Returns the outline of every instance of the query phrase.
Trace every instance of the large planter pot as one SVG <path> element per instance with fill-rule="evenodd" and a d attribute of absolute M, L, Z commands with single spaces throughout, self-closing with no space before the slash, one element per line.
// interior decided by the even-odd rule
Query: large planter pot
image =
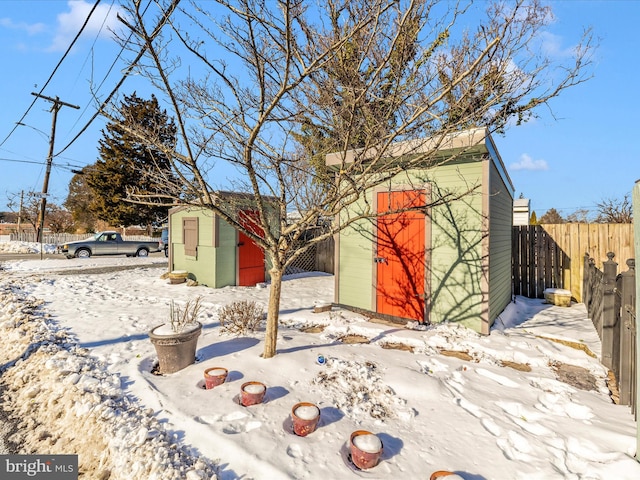
<path fill-rule="evenodd" d="M 159 373 L 164 374 L 168 374 L 176 372 L 194 363 L 198 337 L 200 336 L 202 328 L 202 324 L 196 321 L 196 325 L 181 332 L 165 332 L 165 330 L 169 330 L 167 325 L 161 325 L 156 327 L 149 332 L 149 336 L 151 341 L 155 347 L 159 362 Z"/>

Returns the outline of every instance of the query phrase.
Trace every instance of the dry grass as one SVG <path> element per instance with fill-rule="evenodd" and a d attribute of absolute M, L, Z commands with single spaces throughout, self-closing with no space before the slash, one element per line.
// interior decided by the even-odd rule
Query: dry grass
<path fill-rule="evenodd" d="M 450 357 L 454 357 L 462 360 L 469 361 L 473 361 L 473 357 L 467 352 L 463 351 L 445 350 L 439 350 L 439 353 L 445 356 Z"/>
<path fill-rule="evenodd" d="M 614 373 L 609 369 L 607 377 L 607 385 L 609 389 L 611 394 L 610 396 L 614 404 L 618 405 L 620 400 L 619 395 L 619 391 L 616 379 Z"/>
<path fill-rule="evenodd" d="M 532 370 L 530 366 L 530 365 L 521 363 L 504 360 L 500 362 L 502 367 L 508 367 L 519 371 L 526 372 L 531 372 Z"/>
<path fill-rule="evenodd" d="M 351 334 L 349 334 L 338 338 L 338 340 L 346 344 L 366 344 L 370 343 L 368 338 L 361 335 Z"/>
<path fill-rule="evenodd" d="M 537 336 L 537 338 L 543 339 L 562 344 L 575 349 L 584 351 L 587 355 L 593 358 L 597 358 L 595 354 L 583 343 L 564 340 L 551 337 Z"/>
<path fill-rule="evenodd" d="M 550 364 L 557 376 L 558 380 L 570 385 L 581 390 L 589 391 L 593 391 L 597 389 L 596 384 L 596 378 L 585 368 L 560 362 L 550 362 Z"/>
<path fill-rule="evenodd" d="M 405 351 L 408 351 L 412 353 L 414 352 L 414 347 L 410 346 L 406 344 L 393 342 L 383 342 L 385 343 L 380 343 L 381 348 L 386 349 L 393 349 Z"/>
<path fill-rule="evenodd" d="M 323 332 L 326 327 L 325 325 L 309 325 L 301 328 L 298 330 L 304 333 L 319 333 Z"/>

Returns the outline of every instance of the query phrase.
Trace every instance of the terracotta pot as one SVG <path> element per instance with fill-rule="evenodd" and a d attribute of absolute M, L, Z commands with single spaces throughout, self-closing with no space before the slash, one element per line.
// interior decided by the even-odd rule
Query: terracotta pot
<path fill-rule="evenodd" d="M 263 383 L 255 381 L 245 382 L 241 387 L 240 402 L 243 406 L 249 406 L 257 404 L 262 403 L 266 392 L 266 387 Z"/>
<path fill-rule="evenodd" d="M 463 478 L 453 472 L 440 470 L 440 471 L 433 472 L 430 478 L 430 480 L 464 480 Z"/>
<path fill-rule="evenodd" d="M 228 372 L 227 368 L 219 367 L 213 367 L 205 370 L 204 373 L 205 383 L 206 389 L 211 389 L 225 382 Z"/>
<path fill-rule="evenodd" d="M 352 463 L 358 468 L 363 470 L 375 467 L 379 462 L 383 449 L 382 441 L 375 435 L 370 432 L 363 430 L 359 430 L 352 433 L 350 437 L 350 448 Z"/>
<path fill-rule="evenodd" d="M 155 328 L 148 333 L 151 341 L 155 347 L 159 362 L 159 372 L 163 374 L 169 374 L 180 370 L 195 362 L 195 354 L 197 346 L 197 341 L 202 329 L 202 324 L 197 321 L 197 328 L 184 332 L 175 333 L 168 335 L 159 335 L 154 333 L 160 326 Z"/>
<path fill-rule="evenodd" d="M 320 409 L 315 404 L 306 402 L 301 402 L 294 405 L 291 412 L 291 416 L 293 424 L 293 430 L 296 435 L 304 437 L 315 431 L 316 428 L 320 419 Z"/>

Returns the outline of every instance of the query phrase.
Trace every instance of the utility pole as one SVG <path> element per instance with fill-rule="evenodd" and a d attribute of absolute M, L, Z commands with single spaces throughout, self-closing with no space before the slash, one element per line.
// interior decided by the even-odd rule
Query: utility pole
<path fill-rule="evenodd" d="M 81 107 L 61 101 L 58 97 L 53 98 L 32 92 L 32 95 L 46 100 L 53 103 L 51 110 L 53 114 L 50 139 L 49 144 L 49 153 L 47 158 L 46 169 L 42 191 L 41 204 L 39 211 L 38 220 L 37 240 L 41 245 L 41 259 L 43 254 L 42 248 L 45 212 L 46 206 L 46 199 L 48 192 L 48 186 L 49 180 L 53 157 L 55 136 L 57 116 L 59 109 L 63 106 L 79 109 Z"/>

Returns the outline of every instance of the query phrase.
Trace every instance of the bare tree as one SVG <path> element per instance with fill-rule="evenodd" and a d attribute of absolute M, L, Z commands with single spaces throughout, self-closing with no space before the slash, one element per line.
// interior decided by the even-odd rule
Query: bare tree
<path fill-rule="evenodd" d="M 437 151 L 466 129 L 480 126 L 492 133 L 528 119 L 562 91 L 585 80 L 591 47 L 588 31 L 574 50 L 574 59 L 557 61 L 545 56 L 540 44 L 545 27 L 552 19 L 550 9 L 536 1 L 522 0 L 490 5 L 482 19 L 465 6 L 433 0 L 328 0 L 320 3 L 301 0 L 229 0 L 181 5 L 179 0 L 156 1 L 157 17 L 153 21 L 144 1 L 129 3 L 122 40 L 137 53 L 135 68 L 162 91 L 177 125 L 179 139 L 175 146 L 162 145 L 154 129 L 123 121 L 122 126 L 171 159 L 174 176 L 165 178 L 157 170 L 155 182 L 163 185 L 163 193 L 152 197 L 130 190 L 128 200 L 141 203 L 185 204 L 208 208 L 262 247 L 269 261 L 271 284 L 264 357 L 275 356 L 282 277 L 286 267 L 314 243 L 376 215 L 364 193 L 412 169 L 432 167 L 456 157 L 444 159 Z M 475 185 L 461 191 L 444 191 L 426 204 L 410 206 L 425 212 L 474 191 Z M 341 217 L 324 235 L 304 243 L 299 241 L 322 217 Z M 220 191 L 230 183 L 223 173 L 226 165 L 238 171 L 232 188 L 244 194 L 244 204 L 232 201 Z M 325 172 L 316 160 L 330 152 L 333 166 Z M 255 214 L 248 223 L 241 211 L 249 206 Z M 300 211 L 299 218 L 289 223 L 287 211 Z M 103 112 L 111 121 L 119 121 L 107 107 Z"/>
<path fill-rule="evenodd" d="M 633 209 L 630 197 L 627 193 L 622 199 L 616 199 L 608 198 L 603 200 L 596 204 L 598 215 L 596 221 L 598 223 L 632 223 L 633 219 Z"/>
<path fill-rule="evenodd" d="M 20 193 L 13 193 L 8 195 L 8 200 L 7 205 L 10 210 L 20 216 L 20 221 L 25 225 L 29 225 L 33 228 L 34 232 L 37 232 L 38 226 L 38 214 L 41 203 L 41 194 L 31 191 L 24 194 Z"/>
<path fill-rule="evenodd" d="M 538 219 L 538 224 L 556 224 L 565 223 L 565 220 L 555 208 L 551 208 L 543 215 Z"/>
<path fill-rule="evenodd" d="M 34 192 L 28 192 L 24 195 L 15 193 L 9 195 L 8 205 L 9 209 L 17 215 L 20 209 L 21 197 L 22 201 L 20 217 L 24 225 L 29 225 L 36 233 L 39 226 L 39 212 L 41 205 L 41 194 Z M 68 211 L 53 203 L 48 203 L 46 208 L 45 219 L 46 224 L 52 232 L 57 233 L 70 232 L 73 227 L 73 220 L 71 215 Z"/>
<path fill-rule="evenodd" d="M 47 204 L 47 210 L 46 221 L 52 233 L 72 233 L 74 229 L 74 222 L 72 214 L 67 210 L 55 204 Z"/>
<path fill-rule="evenodd" d="M 580 208 L 570 214 L 566 218 L 566 223 L 590 223 L 590 213 L 589 209 L 584 208 Z"/>

